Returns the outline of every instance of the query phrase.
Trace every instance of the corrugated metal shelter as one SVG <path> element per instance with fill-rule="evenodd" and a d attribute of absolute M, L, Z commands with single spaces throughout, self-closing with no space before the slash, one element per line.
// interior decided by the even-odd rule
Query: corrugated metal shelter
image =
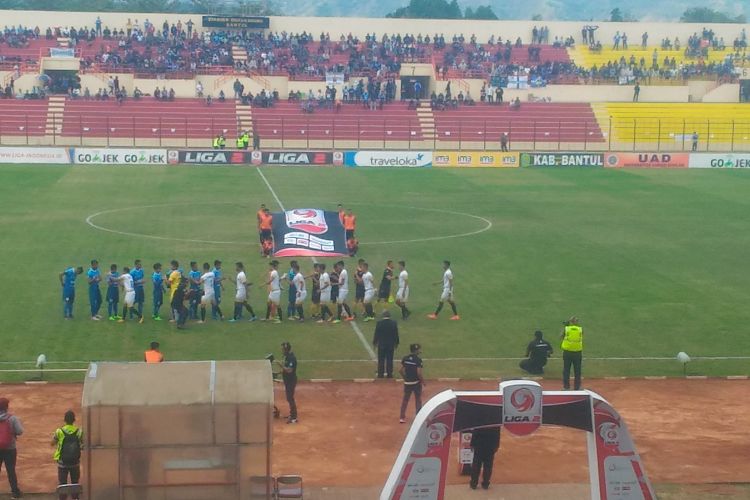
<path fill-rule="evenodd" d="M 206 361 L 202 362 L 132 363 L 91 363 L 85 381 L 82 401 L 85 434 L 84 481 L 86 498 L 94 500 L 199 500 L 271 498 L 267 479 L 271 474 L 270 452 L 272 441 L 273 383 L 270 363 L 266 361 Z"/>

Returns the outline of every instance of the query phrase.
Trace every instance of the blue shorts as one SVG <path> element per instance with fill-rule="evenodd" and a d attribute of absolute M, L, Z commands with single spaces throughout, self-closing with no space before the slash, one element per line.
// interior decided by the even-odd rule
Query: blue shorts
<path fill-rule="evenodd" d="M 107 291 L 107 302 L 110 303 L 118 303 L 119 301 L 119 289 L 115 287 L 113 288 L 108 288 Z"/>
<path fill-rule="evenodd" d="M 135 287 L 135 303 L 143 303 L 145 300 L 145 295 L 143 286 L 137 286 L 139 287 Z"/>

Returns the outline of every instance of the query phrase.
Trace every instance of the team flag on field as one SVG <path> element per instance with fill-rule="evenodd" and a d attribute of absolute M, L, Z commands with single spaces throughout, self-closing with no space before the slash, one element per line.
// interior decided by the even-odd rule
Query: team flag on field
<path fill-rule="evenodd" d="M 293 257 L 300 256 L 331 257 L 348 256 L 345 231 L 337 212 L 317 209 L 294 209 L 283 212 L 273 213 L 273 257 Z"/>

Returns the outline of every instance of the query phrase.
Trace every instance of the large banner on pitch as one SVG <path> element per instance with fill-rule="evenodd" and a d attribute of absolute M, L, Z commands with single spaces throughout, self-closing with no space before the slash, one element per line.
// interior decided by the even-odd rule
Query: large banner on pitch
<path fill-rule="evenodd" d="M 293 257 L 297 256 L 320 257 L 336 257 L 348 255 L 345 231 L 337 212 L 317 209 L 294 209 L 273 214 L 273 237 L 274 243 L 273 256 L 278 257 Z"/>

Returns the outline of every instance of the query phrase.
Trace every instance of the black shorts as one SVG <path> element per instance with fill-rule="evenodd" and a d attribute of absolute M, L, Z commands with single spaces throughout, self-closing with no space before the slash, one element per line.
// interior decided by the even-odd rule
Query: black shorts
<path fill-rule="evenodd" d="M 378 299 L 380 299 L 387 300 L 390 296 L 390 286 L 384 286 L 386 287 L 381 286 L 379 289 L 378 294 Z"/>
<path fill-rule="evenodd" d="M 357 285 L 355 291 L 355 300 L 358 301 L 362 301 L 364 300 L 365 292 L 364 286 Z"/>
<path fill-rule="evenodd" d="M 320 299 L 321 297 L 320 290 L 314 290 L 312 293 L 312 303 L 315 304 L 320 304 Z"/>
<path fill-rule="evenodd" d="M 347 241 L 353 238 L 354 238 L 354 230 L 345 230 L 345 236 Z"/>
<path fill-rule="evenodd" d="M 262 230 L 260 233 L 260 238 L 261 242 L 272 239 L 272 234 L 271 230 Z"/>
<path fill-rule="evenodd" d="M 332 286 L 331 289 L 331 303 L 336 303 L 338 298 L 339 292 L 339 287 L 337 286 Z"/>

